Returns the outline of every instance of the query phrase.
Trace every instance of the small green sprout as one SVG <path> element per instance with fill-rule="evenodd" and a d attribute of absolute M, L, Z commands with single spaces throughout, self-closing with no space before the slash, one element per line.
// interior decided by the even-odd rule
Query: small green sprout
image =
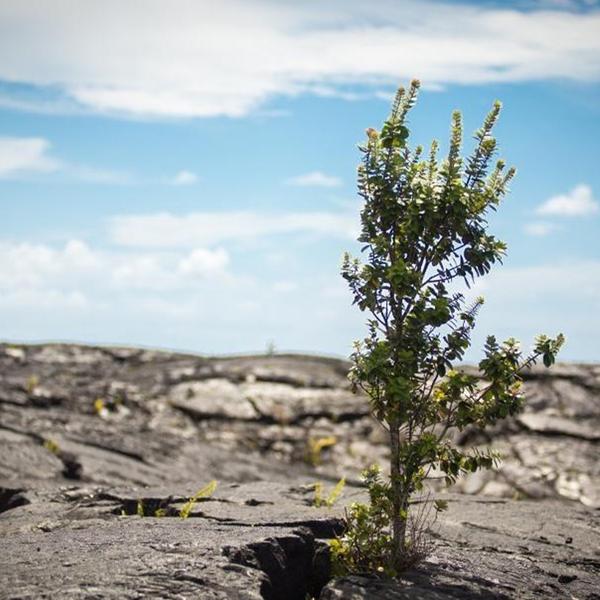
<path fill-rule="evenodd" d="M 326 448 L 334 446 L 337 442 L 337 438 L 334 436 L 325 436 L 327 437 L 313 438 L 309 438 L 307 446 L 306 457 L 306 462 L 313 466 L 317 466 L 321 464 L 322 460 L 322 451 Z"/>
<path fill-rule="evenodd" d="M 60 454 L 60 448 L 57 442 L 49 438 L 44 440 L 43 445 L 44 447 L 52 453 L 56 455 Z"/>
<path fill-rule="evenodd" d="M 342 494 L 346 483 L 345 477 L 342 477 L 334 487 L 326 498 L 323 497 L 324 488 L 322 482 L 316 482 L 313 484 L 314 490 L 313 506 L 317 507 L 321 507 L 325 506 L 329 508 L 334 505 Z"/>
<path fill-rule="evenodd" d="M 25 384 L 25 389 L 27 393 L 31 395 L 39 385 L 40 382 L 38 377 L 36 375 L 33 375 L 29 376 Z"/>
<path fill-rule="evenodd" d="M 199 499 L 204 498 L 210 497 L 215 491 L 217 487 L 218 483 L 216 480 L 213 480 L 201 489 L 192 497 L 188 500 L 180 510 L 179 515 L 182 519 L 186 519 L 189 517 L 192 510 L 195 504 Z"/>

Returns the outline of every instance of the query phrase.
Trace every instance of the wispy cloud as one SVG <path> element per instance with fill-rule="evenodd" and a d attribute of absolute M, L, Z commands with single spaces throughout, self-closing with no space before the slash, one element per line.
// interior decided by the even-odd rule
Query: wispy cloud
<path fill-rule="evenodd" d="M 20 1 L 0 3 L 0 20 L 3 24 L 0 55 L 12 58 L 0 62 L 0 80 L 37 86 L 40 90 L 62 89 L 62 98 L 53 98 L 64 106 L 73 102 L 94 111 L 138 118 L 171 117 L 242 116 L 258 109 L 273 97 L 303 93 L 357 98 L 356 86 L 364 86 L 375 92 L 417 75 L 433 88 L 453 83 L 472 84 L 560 79 L 597 82 L 600 78 L 600 10 L 579 10 L 569 2 L 507 8 L 433 0 L 382 0 L 367 7 L 361 0 L 310 1 L 299 3 L 258 0 L 227 0 L 220 3 L 173 1 L 166 10 L 163 2 L 125 3 L 114 0 L 93 1 L 80 5 Z M 32 104 L 31 95 L 25 103 L 15 98 L 15 106 Z"/>
<path fill-rule="evenodd" d="M 121 215 L 113 217 L 109 223 L 109 231 L 112 241 L 120 245 L 137 247 L 160 248 L 192 247 L 196 245 L 208 246 L 224 242 L 245 240 L 274 235 L 305 233 L 354 239 L 358 231 L 358 219 L 355 214 L 318 212 L 302 213 L 265 214 L 251 211 L 243 212 L 221 212 L 193 213 L 181 216 L 168 213 L 162 213 L 146 215 Z"/>
<path fill-rule="evenodd" d="M 129 172 L 109 169 L 104 169 L 67 163 L 63 163 L 60 172 L 65 179 L 69 180 L 95 184 L 114 185 L 131 185 L 137 182 L 135 176 Z"/>
<path fill-rule="evenodd" d="M 0 137 L 0 179 L 18 178 L 19 179 L 42 175 L 56 177 L 72 181 L 91 183 L 126 185 L 134 182 L 133 176 L 127 172 L 96 168 L 81 164 L 71 163 L 53 156 L 51 151 L 52 145 L 47 139 L 36 137 Z"/>
<path fill-rule="evenodd" d="M 289 185 L 301 187 L 319 187 L 330 188 L 342 186 L 342 182 L 340 178 L 323 173 L 319 171 L 315 171 L 292 177 L 286 180 L 285 183 Z"/>
<path fill-rule="evenodd" d="M 468 360 L 479 360 L 478 351 L 483 345 L 486 335 L 493 333 L 503 340 L 512 335 L 522 341 L 525 348 L 530 348 L 535 335 L 542 333 L 554 335 L 561 331 L 566 335 L 567 341 L 561 360 L 581 360 L 587 356 L 587 360 L 598 360 L 597 340 L 600 333 L 600 321 L 594 317 L 600 307 L 600 260 L 572 259 L 522 267 L 512 267 L 504 266 L 493 271 L 490 275 L 476 281 L 468 294 L 475 296 L 482 294 L 487 302 L 480 314 L 474 337 L 475 343 Z"/>
<path fill-rule="evenodd" d="M 28 172 L 41 172 L 45 173 L 55 171 L 61 168 L 61 162 L 49 155 L 50 143 L 46 140 L 42 138 L 32 137 L 25 138 L 9 137 L 0 137 L 0 178 L 8 177 Z"/>
<path fill-rule="evenodd" d="M 53 146 L 49 140 L 39 137 L 0 137 L 0 179 L 22 179 L 43 176 L 52 180 L 110 185 L 153 185 L 186 186 L 196 184 L 200 179 L 196 173 L 188 170 L 182 170 L 170 177 L 141 177 L 128 171 L 103 168 L 72 162 L 58 158 L 52 152 Z"/>
<path fill-rule="evenodd" d="M 549 309 L 563 312 L 564 322 L 568 320 L 564 312 L 565 307 L 574 306 L 590 301 L 599 307 L 600 299 L 600 260 L 570 260 L 561 262 L 522 267 L 499 268 L 488 276 L 477 280 L 467 294 L 476 296 L 482 293 L 490 304 L 509 304 L 514 307 L 521 305 L 521 309 L 516 311 L 525 319 L 531 319 L 537 310 Z M 591 312 L 583 311 L 580 316 L 590 319 Z M 556 319 L 557 326 L 561 325 L 561 319 Z"/>
<path fill-rule="evenodd" d="M 555 223 L 551 223 L 538 221 L 529 223 L 524 226 L 524 231 L 529 235 L 537 237 L 543 237 L 548 235 L 558 230 L 559 226 Z"/>
<path fill-rule="evenodd" d="M 536 211 L 539 215 L 545 216 L 572 217 L 584 216 L 597 213 L 600 209 L 600 204 L 594 199 L 591 187 L 585 184 L 580 184 L 575 187 L 567 194 L 551 197 L 538 207 Z"/>
<path fill-rule="evenodd" d="M 198 175 L 190 171 L 186 170 L 181 170 L 168 182 L 173 185 L 180 186 L 193 185 L 199 181 Z"/>

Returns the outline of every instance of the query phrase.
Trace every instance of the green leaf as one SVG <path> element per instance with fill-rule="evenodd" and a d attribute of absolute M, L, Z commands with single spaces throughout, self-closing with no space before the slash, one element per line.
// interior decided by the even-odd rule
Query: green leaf
<path fill-rule="evenodd" d="M 203 498 L 209 497 L 213 494 L 217 487 L 218 483 L 216 480 L 212 480 L 212 481 L 202 488 L 193 496 L 186 502 L 180 510 L 179 515 L 182 519 L 187 519 L 194 507 L 197 501 Z"/>

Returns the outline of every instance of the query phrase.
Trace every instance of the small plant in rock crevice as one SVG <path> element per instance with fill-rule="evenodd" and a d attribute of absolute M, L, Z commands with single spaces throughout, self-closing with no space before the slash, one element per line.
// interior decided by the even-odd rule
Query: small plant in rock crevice
<path fill-rule="evenodd" d="M 216 490 L 218 483 L 216 480 L 212 480 L 184 503 L 182 507 L 178 510 L 172 506 L 174 499 L 172 495 L 166 498 L 140 498 L 133 502 L 127 501 L 118 513 L 122 516 L 135 515 L 139 517 L 153 517 L 158 518 L 178 516 L 184 520 L 190 517 L 196 503 L 203 499 L 209 498 Z"/>
<path fill-rule="evenodd" d="M 407 115 L 416 102 L 420 82 L 412 81 L 410 88 L 397 91 L 390 116 L 379 131 L 369 127 L 358 172 L 358 190 L 364 201 L 360 238 L 365 262 L 345 256 L 342 272 L 361 311 L 369 313 L 367 338 L 355 344 L 350 375 L 354 389 L 365 392 L 374 416 L 387 433 L 390 449 L 390 476 L 384 478 L 376 468 L 364 473 L 370 503 L 352 505 L 348 512 L 346 534 L 331 543 L 332 556 L 337 573 L 367 571 L 393 576 L 418 563 L 428 551 L 424 539 L 426 511 L 413 509 L 412 496 L 423 491 L 426 479 L 433 470 L 442 473 L 449 486 L 462 474 L 493 466 L 499 457 L 493 451 L 461 450 L 452 443 L 447 433 L 473 425 L 481 429 L 522 410 L 521 373 L 541 358 L 546 368 L 552 365 L 565 338 L 538 336 L 532 353 L 524 355 L 513 337 L 501 343 L 489 335 L 479 367 L 483 380 L 455 367 L 471 344 L 471 335 L 483 298 L 469 302 L 456 284 L 470 285 L 504 258 L 506 245 L 487 232 L 487 215 L 496 209 L 516 171 L 501 160 L 491 163 L 498 146 L 492 132 L 502 106 L 496 102 L 475 135 L 475 148 L 468 159 L 461 158 L 462 118 L 457 110 L 452 116 L 451 136 L 447 158 L 438 160 L 439 144 L 434 141 L 425 157 L 422 148 L 409 149 Z M 443 501 L 431 505 L 436 512 L 444 509 Z"/>
<path fill-rule="evenodd" d="M 187 519 L 190 515 L 197 501 L 204 498 L 210 497 L 215 491 L 217 487 L 218 483 L 216 480 L 213 480 L 201 489 L 185 503 L 179 512 L 179 516 L 183 519 Z"/>
<path fill-rule="evenodd" d="M 39 377 L 34 374 L 29 376 L 26 381 L 24 387 L 25 391 L 30 395 L 32 395 L 38 387 L 40 383 Z"/>
<path fill-rule="evenodd" d="M 44 439 L 42 444 L 44 448 L 53 454 L 57 456 L 61 455 L 61 450 L 59 444 L 54 440 L 50 438 L 45 438 L 47 439 Z"/>
<path fill-rule="evenodd" d="M 333 447 L 337 444 L 337 438 L 334 436 L 326 436 L 317 438 L 310 437 L 307 442 L 307 447 L 305 457 L 305 462 L 312 466 L 319 466 L 322 462 L 322 454 L 323 450 Z"/>
<path fill-rule="evenodd" d="M 345 477 L 342 477 L 332 489 L 328 495 L 324 497 L 324 485 L 320 482 L 315 482 L 313 485 L 314 492 L 313 505 L 318 508 L 323 506 L 330 508 L 338 501 L 342 494 L 345 487 L 346 481 Z"/>

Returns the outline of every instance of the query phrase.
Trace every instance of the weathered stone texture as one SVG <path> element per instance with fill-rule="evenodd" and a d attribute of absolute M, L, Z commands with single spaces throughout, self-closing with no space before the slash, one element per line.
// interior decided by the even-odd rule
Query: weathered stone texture
<path fill-rule="evenodd" d="M 340 531 L 343 506 L 363 496 L 356 480 L 360 469 L 374 462 L 386 463 L 386 442 L 383 430 L 371 419 L 365 399 L 351 393 L 346 377 L 348 363 L 335 359 L 287 355 L 211 358 L 136 349 L 51 345 L 4 345 L 0 352 L 0 598 L 299 598 L 318 595 L 329 574 L 326 539 Z M 450 507 L 437 524 L 434 552 L 425 565 L 398 584 L 359 577 L 329 582 L 321 598 L 560 598 L 599 599 L 600 417 L 600 367 L 592 365 L 557 365 L 551 372 L 536 368 L 526 379 L 527 409 L 522 415 L 486 433 L 473 430 L 454 433 L 461 445 L 493 445 L 506 456 L 498 472 L 478 473 L 461 482 L 448 497 Z M 328 491 L 343 474 L 349 479 L 343 497 L 332 509 L 314 507 L 310 484 L 320 479 Z M 196 504 L 187 520 L 179 519 L 178 512 L 189 497 L 213 478 L 220 482 L 215 495 Z"/>

